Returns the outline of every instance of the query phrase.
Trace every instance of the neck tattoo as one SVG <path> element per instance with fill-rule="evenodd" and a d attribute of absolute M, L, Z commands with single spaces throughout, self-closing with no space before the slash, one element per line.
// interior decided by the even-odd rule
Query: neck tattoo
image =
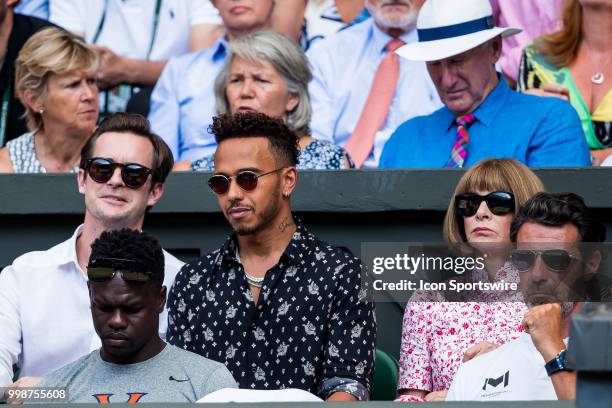
<path fill-rule="evenodd" d="M 281 232 L 285 232 L 287 228 L 288 228 L 294 225 L 294 224 L 291 218 L 286 218 L 280 223 L 279 228 Z"/>

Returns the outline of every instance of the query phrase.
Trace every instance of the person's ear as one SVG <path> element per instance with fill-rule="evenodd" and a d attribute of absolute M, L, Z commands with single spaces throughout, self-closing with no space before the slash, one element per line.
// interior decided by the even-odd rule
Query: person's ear
<path fill-rule="evenodd" d="M 44 107 L 43 100 L 40 96 L 31 90 L 29 88 L 23 92 L 22 97 L 22 101 L 32 112 L 39 113 L 40 111 L 44 111 Z"/>
<path fill-rule="evenodd" d="M 499 59 L 500 59 L 502 51 L 502 39 L 500 35 L 492 40 L 491 41 L 490 49 L 491 49 L 492 56 L 492 60 L 493 64 L 496 64 Z"/>
<path fill-rule="evenodd" d="M 299 103 L 299 97 L 297 94 L 291 93 L 290 92 L 289 97 L 289 98 L 286 105 L 285 111 L 289 114 L 293 112 L 295 110 Z"/>
<path fill-rule="evenodd" d="M 158 314 L 162 313 L 165 307 L 167 294 L 167 287 L 162 285 L 161 289 L 159 293 L 159 296 L 157 308 Z"/>
<path fill-rule="evenodd" d="M 599 250 L 595 250 L 590 256 L 588 260 L 585 264 L 585 276 L 593 275 L 598 272 L 602 259 L 602 255 L 600 251 Z"/>
<path fill-rule="evenodd" d="M 298 177 L 296 168 L 292 166 L 293 167 L 288 167 L 283 170 L 282 175 L 281 192 L 283 197 L 287 198 L 291 195 L 295 188 L 297 184 L 297 179 Z"/>
<path fill-rule="evenodd" d="M 163 195 L 164 190 L 164 186 L 163 183 L 156 183 L 153 187 L 149 193 L 149 197 L 147 202 L 147 206 L 153 206 L 160 200 Z"/>
<path fill-rule="evenodd" d="M 79 169 L 77 175 L 77 182 L 79 194 L 80 193 L 84 195 L 86 192 L 86 187 L 85 183 L 87 175 L 86 174 L 84 169 L 80 168 Z"/>

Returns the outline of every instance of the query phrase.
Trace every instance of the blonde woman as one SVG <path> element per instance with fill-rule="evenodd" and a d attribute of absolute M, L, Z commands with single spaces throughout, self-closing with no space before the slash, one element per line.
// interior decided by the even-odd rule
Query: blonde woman
<path fill-rule="evenodd" d="M 399 400 L 407 402 L 428 401 L 443 401 L 447 391 L 466 351 L 477 353 L 479 347 L 486 348 L 512 340 L 519 335 L 521 321 L 527 309 L 518 294 L 509 298 L 517 301 L 466 302 L 448 302 L 437 299 L 430 293 L 417 291 L 406 305 L 403 323 L 400 359 Z M 525 166 L 512 159 L 489 159 L 480 162 L 468 170 L 460 180 L 450 201 L 444 224 L 444 238 L 450 244 L 468 243 L 472 245 L 479 243 L 510 243 L 510 225 L 518 208 L 537 192 L 543 191 L 543 184 L 536 175 Z M 487 258 L 486 271 L 473 271 L 481 280 L 511 282 L 518 277 L 501 252 L 496 257 Z"/>
<path fill-rule="evenodd" d="M 16 91 L 26 110 L 26 118 L 29 132 L 7 143 L 6 147 L 0 150 L 0 172 L 19 173 L 77 172 L 81 149 L 93 132 L 98 118 L 98 90 L 95 77 L 99 64 L 99 55 L 79 37 L 55 27 L 42 30 L 31 37 L 22 48 L 16 61 L 16 73 L 15 77 Z"/>

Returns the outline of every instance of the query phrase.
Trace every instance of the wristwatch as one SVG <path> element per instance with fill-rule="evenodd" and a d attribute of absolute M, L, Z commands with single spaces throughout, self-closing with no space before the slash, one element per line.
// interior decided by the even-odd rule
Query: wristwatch
<path fill-rule="evenodd" d="M 548 376 L 550 376 L 560 371 L 572 371 L 567 367 L 566 360 L 566 350 L 564 349 L 555 357 L 544 365 L 547 372 Z"/>

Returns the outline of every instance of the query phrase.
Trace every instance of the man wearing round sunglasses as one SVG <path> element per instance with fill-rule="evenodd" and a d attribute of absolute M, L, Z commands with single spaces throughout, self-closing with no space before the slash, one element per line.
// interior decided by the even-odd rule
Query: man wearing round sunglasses
<path fill-rule="evenodd" d="M 329 401 L 368 400 L 373 370 L 376 330 L 373 304 L 366 300 L 367 292 L 360 261 L 349 253 L 318 240 L 292 214 L 290 197 L 297 184 L 296 166 L 298 154 L 297 136 L 283 122 L 260 113 L 250 112 L 214 117 L 212 130 L 219 145 L 215 155 L 215 174 L 209 179 L 209 185 L 234 232 L 220 249 L 190 263 L 181 270 L 169 295 L 169 343 L 225 363 L 241 388 L 271 390 L 285 388 L 300 388 Z"/>
<path fill-rule="evenodd" d="M 225 366 L 190 352 L 165 343 L 159 336 L 158 329 L 160 315 L 164 309 L 166 298 L 166 288 L 164 284 L 164 255 L 159 243 L 154 237 L 136 230 L 124 229 L 103 232 L 93 244 L 87 268 L 89 295 L 93 325 L 102 345 L 100 349 L 95 350 L 45 377 L 38 387 L 65 387 L 70 403 L 101 403 L 194 402 L 208 394 L 223 388 L 236 388 L 236 383 Z"/>
<path fill-rule="evenodd" d="M 562 400 L 575 399 L 576 375 L 567 368 L 566 353 L 571 315 L 580 311 L 582 302 L 588 300 L 587 285 L 594 280 L 602 259 L 601 249 L 597 245 L 606 239 L 606 228 L 596 219 L 580 197 L 572 193 L 538 193 L 520 208 L 511 226 L 511 240 L 516 243 L 516 249 L 509 259 L 520 274 L 520 285 L 525 301 L 530 309 L 523 319 L 524 333 L 516 340 L 463 364 L 455 376 L 446 400 Z"/>
<path fill-rule="evenodd" d="M 87 286 L 86 268 L 93 242 L 104 231 L 124 228 L 141 229 L 147 209 L 157 203 L 163 194 L 163 184 L 173 164 L 171 152 L 162 139 L 150 132 L 148 121 L 142 116 L 130 114 L 115 114 L 103 121 L 82 150 L 80 168 L 77 181 L 79 190 L 85 199 L 85 215 L 83 225 L 79 226 L 70 239 L 44 252 L 32 252 L 19 257 L 0 274 L 0 387 L 11 384 L 13 377 L 13 366 L 18 363 L 20 370 L 19 386 L 28 386 L 31 377 L 42 376 L 98 348 L 100 344 L 91 324 Z M 167 252 L 165 258 L 165 285 L 170 287 L 182 263 Z M 165 337 L 167 322 L 165 311 L 160 320 L 160 334 Z"/>

